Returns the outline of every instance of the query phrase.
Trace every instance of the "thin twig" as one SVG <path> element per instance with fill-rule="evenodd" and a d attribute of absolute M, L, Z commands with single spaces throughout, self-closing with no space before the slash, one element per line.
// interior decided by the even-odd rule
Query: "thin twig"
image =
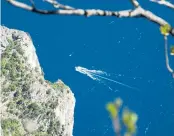
<path fill-rule="evenodd" d="M 45 0 L 43 1 L 47 2 L 52 5 L 56 8 L 66 9 L 67 10 L 71 10 L 76 9 L 72 7 L 67 5 L 63 5 L 59 3 L 55 0 Z"/>
<path fill-rule="evenodd" d="M 113 124 L 114 130 L 116 134 L 116 136 L 121 136 L 121 126 L 120 122 L 119 117 L 115 117 L 117 118 L 113 119 Z"/>
<path fill-rule="evenodd" d="M 29 0 L 33 8 L 35 8 L 35 5 L 34 0 Z"/>
<path fill-rule="evenodd" d="M 157 3 L 161 5 L 163 5 L 174 10 L 174 4 L 171 3 L 165 0 L 149 0 L 152 2 Z"/>
<path fill-rule="evenodd" d="M 169 72 L 172 73 L 173 79 L 174 77 L 174 71 L 170 66 L 168 54 L 168 49 L 167 36 L 164 36 L 164 38 L 165 44 L 164 42 L 165 48 L 165 56 L 166 62 L 166 66 Z"/>
<path fill-rule="evenodd" d="M 8 2 L 14 6 L 33 12 L 41 14 L 50 15 L 56 14 L 59 15 L 70 15 L 87 16 L 114 16 L 118 18 L 124 17 L 131 18 L 143 17 L 153 22 L 154 22 L 160 26 L 162 25 L 166 25 L 167 24 L 171 26 L 168 22 L 161 18 L 149 11 L 142 8 L 137 1 L 138 0 L 131 0 L 135 8 L 136 9 L 131 10 L 115 11 L 104 10 L 98 9 L 81 9 L 75 8 L 68 6 L 67 6 L 60 4 L 54 0 L 44 0 L 47 2 L 51 3 L 51 1 L 54 6 L 57 4 L 57 6 L 61 9 L 51 10 L 45 10 L 34 8 L 29 5 L 23 3 L 15 0 L 7 0 Z M 171 35 L 174 36 L 174 28 L 172 28 L 170 32 Z"/>
<path fill-rule="evenodd" d="M 68 10 L 64 9 L 52 10 L 46 10 L 36 9 L 32 9 L 34 8 L 24 3 L 14 0 L 7 0 L 9 3 L 16 7 L 20 8 L 33 12 L 41 14 L 45 14 L 50 15 L 54 14 L 63 15 L 71 15 L 88 16 L 108 16 L 125 17 L 131 17 L 138 16 L 138 13 L 136 13 L 131 10 L 116 11 L 111 11 L 95 9 L 86 9 L 88 10 L 80 9 L 74 9 Z"/>
<path fill-rule="evenodd" d="M 140 5 L 137 0 L 131 0 L 132 3 L 135 8 L 136 8 L 140 7 Z"/>

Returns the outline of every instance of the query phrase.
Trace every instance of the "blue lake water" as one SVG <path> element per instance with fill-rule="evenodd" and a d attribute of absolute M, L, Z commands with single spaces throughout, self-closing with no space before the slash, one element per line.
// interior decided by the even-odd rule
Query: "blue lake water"
<path fill-rule="evenodd" d="M 36 49 L 39 60 L 45 74 L 45 78 L 53 82 L 60 79 L 71 88 L 76 98 L 74 132 L 74 136 L 114 136 L 112 128 L 111 121 L 105 108 L 105 104 L 117 97 L 121 97 L 124 101 L 124 105 L 127 106 L 139 115 L 137 136 L 170 136 L 174 135 L 174 108 L 173 104 L 174 98 L 174 80 L 169 72 L 167 71 L 165 63 L 163 38 L 159 30 L 159 26 L 143 18 L 129 19 L 131 18 L 118 19 L 114 17 L 89 17 L 91 18 L 72 16 L 43 16 L 27 12 L 21 9 L 15 8 L 2 1 L 2 24 L 10 28 L 14 28 L 28 32 L 31 36 Z M 88 8 L 96 8 L 117 10 L 133 8 L 129 1 L 109 0 L 111 1 L 103 0 L 99 1 L 95 0 L 82 1 L 78 0 L 63 0 L 61 1 L 77 7 Z M 76 66 L 81 66 L 90 69 L 102 70 L 110 74 L 109 78 L 138 88 L 139 91 L 124 87 L 118 84 L 104 80 L 101 82 L 95 81 L 88 77 L 74 70 Z M 174 25 L 173 11 L 150 2 L 141 1 L 140 2 L 144 8 L 148 9 L 161 16 Z M 174 44 L 174 37 L 169 36 L 169 44 Z M 174 68 L 174 58 L 170 57 L 171 66 Z"/>

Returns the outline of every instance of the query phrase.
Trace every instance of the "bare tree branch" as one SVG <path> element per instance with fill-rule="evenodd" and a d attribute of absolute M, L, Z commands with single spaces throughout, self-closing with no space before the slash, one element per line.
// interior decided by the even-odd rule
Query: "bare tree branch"
<path fill-rule="evenodd" d="M 121 136 L 121 124 L 119 118 L 120 117 L 115 117 L 117 118 L 113 119 L 112 123 L 113 123 L 114 130 L 116 134 L 116 136 Z"/>
<path fill-rule="evenodd" d="M 53 5 L 53 6 L 58 9 L 52 10 L 46 10 L 38 9 L 34 7 L 18 1 L 14 0 L 7 0 L 9 3 L 16 7 L 20 8 L 33 12 L 41 14 L 52 15 L 52 14 L 63 15 L 71 15 L 88 16 L 86 17 L 93 16 L 114 16 L 119 18 L 124 17 L 130 18 L 137 17 L 143 17 L 161 26 L 162 25 L 168 24 L 171 25 L 168 22 L 161 18 L 149 11 L 142 8 L 137 1 L 138 0 L 131 0 L 132 4 L 134 5 L 135 9 L 131 10 L 116 11 L 112 11 L 96 9 L 79 9 L 68 6 L 63 5 L 54 0 L 44 0 L 47 2 Z M 171 35 L 174 36 L 174 28 L 172 28 L 170 32 Z"/>
<path fill-rule="evenodd" d="M 35 9 L 31 6 L 21 2 L 14 0 L 7 0 L 9 3 L 16 7 L 20 8 L 33 12 L 41 14 L 49 14 L 47 15 L 51 14 L 66 15 L 71 15 L 88 16 L 115 16 L 120 18 L 123 17 L 136 17 L 141 15 L 137 12 L 136 8 L 135 10 L 131 10 L 115 11 L 111 11 L 96 9 L 85 9 L 87 10 L 81 9 L 69 9 L 67 10 L 65 5 L 64 8 L 63 7 L 62 5 L 61 8 L 63 8 L 64 9 L 53 10 L 47 10 Z M 46 0 L 47 2 L 51 0 Z M 60 6 L 59 4 L 58 6 Z"/>
<path fill-rule="evenodd" d="M 55 0 L 44 0 L 44 1 L 49 3 L 55 7 L 56 8 L 60 8 L 68 10 L 72 10 L 76 8 L 74 8 L 66 5 L 63 5 L 59 3 Z"/>
<path fill-rule="evenodd" d="M 174 77 L 174 71 L 170 66 L 168 55 L 168 47 L 167 40 L 167 36 L 164 36 L 164 38 L 165 44 L 164 42 L 165 50 L 165 54 L 166 66 L 169 72 L 172 73 L 173 79 Z"/>
<path fill-rule="evenodd" d="M 135 8 L 138 8 L 140 6 L 137 0 L 131 0 L 132 3 Z"/>
<path fill-rule="evenodd" d="M 157 4 L 163 5 L 174 10 L 174 4 L 171 3 L 167 1 L 163 0 L 149 0 L 152 2 L 159 3 Z"/>
<path fill-rule="evenodd" d="M 35 4 L 33 0 L 30 0 L 31 5 L 32 3 L 33 8 L 35 8 Z"/>

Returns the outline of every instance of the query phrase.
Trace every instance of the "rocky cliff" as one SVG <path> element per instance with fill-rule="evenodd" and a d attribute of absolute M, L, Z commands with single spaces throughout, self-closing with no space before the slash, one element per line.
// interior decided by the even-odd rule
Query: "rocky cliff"
<path fill-rule="evenodd" d="M 52 83 L 44 79 L 44 75 L 39 63 L 31 37 L 25 32 L 13 29 L 8 29 L 7 27 L 1 26 L 1 49 L 0 47 L 1 55 L 1 101 L 0 105 L 1 113 L 1 131 L 3 136 L 72 136 L 73 127 L 74 121 L 74 115 L 75 99 L 73 94 L 69 87 L 67 86 L 60 80 L 54 83 Z"/>

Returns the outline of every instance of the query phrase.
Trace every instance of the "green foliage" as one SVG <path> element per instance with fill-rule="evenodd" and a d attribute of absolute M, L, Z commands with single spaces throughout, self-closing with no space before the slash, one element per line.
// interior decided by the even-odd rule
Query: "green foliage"
<path fill-rule="evenodd" d="M 14 43 L 11 39 L 7 38 L 7 40 L 9 44 L 9 46 L 14 46 Z"/>
<path fill-rule="evenodd" d="M 36 103 L 32 103 L 28 105 L 28 109 L 26 114 L 28 114 L 30 118 L 36 118 L 38 115 L 43 113 L 44 112 L 43 107 L 39 105 Z"/>
<path fill-rule="evenodd" d="M 106 108 L 110 114 L 111 118 L 113 119 L 117 118 L 120 106 L 122 105 L 122 100 L 119 98 L 118 98 L 114 101 L 116 102 L 109 102 L 106 106 Z"/>
<path fill-rule="evenodd" d="M 51 86 L 55 89 L 61 88 L 60 87 L 58 83 L 57 83 L 51 83 Z"/>
<path fill-rule="evenodd" d="M 48 134 L 54 135 L 58 134 L 58 132 L 60 128 L 60 123 L 61 122 L 52 120 L 50 123 L 49 127 L 47 131 Z"/>
<path fill-rule="evenodd" d="M 13 58 L 18 58 L 17 52 L 13 52 L 12 55 Z"/>
<path fill-rule="evenodd" d="M 14 101 L 10 101 L 7 105 L 7 111 L 12 114 L 16 114 L 17 110 L 16 103 Z"/>
<path fill-rule="evenodd" d="M 7 70 L 3 69 L 2 70 L 2 75 L 7 76 L 7 72 L 8 74 Z"/>
<path fill-rule="evenodd" d="M 6 53 L 10 53 L 13 48 L 13 45 L 8 45 L 5 50 Z"/>
<path fill-rule="evenodd" d="M 7 61 L 7 59 L 6 58 L 2 58 L 1 61 L 1 67 L 2 69 L 5 68 Z"/>
<path fill-rule="evenodd" d="M 108 103 L 107 105 L 107 109 L 110 113 L 111 118 L 113 119 L 117 117 L 118 115 L 118 110 L 113 103 Z"/>
<path fill-rule="evenodd" d="M 12 114 L 14 114 L 16 110 L 16 104 L 12 101 L 10 101 L 7 105 L 7 111 Z"/>
<path fill-rule="evenodd" d="M 26 84 L 23 84 L 22 88 L 22 92 L 27 92 L 29 90 L 30 86 L 27 82 Z"/>
<path fill-rule="evenodd" d="M 124 109 L 122 116 L 122 118 L 123 122 L 127 129 L 127 132 L 126 133 L 130 135 L 133 135 L 136 131 L 136 123 L 138 119 L 138 118 L 137 114 L 133 112 L 126 108 L 127 109 Z"/>
<path fill-rule="evenodd" d="M 10 79 L 13 81 L 15 81 L 17 77 L 17 72 L 15 67 L 13 66 L 12 66 L 9 72 L 10 74 Z"/>
<path fill-rule="evenodd" d="M 10 63 L 8 62 L 7 64 L 6 62 L 5 69 L 10 71 L 11 67 Z"/>
<path fill-rule="evenodd" d="M 11 103 L 10 101 L 7 106 L 10 110 L 11 109 L 15 108 L 15 103 L 11 101 Z"/>
<path fill-rule="evenodd" d="M 19 46 L 16 46 L 16 51 L 21 55 L 25 54 L 24 53 L 23 48 L 22 50 L 21 46 L 17 45 Z"/>
<path fill-rule="evenodd" d="M 174 53 L 174 45 L 170 47 L 170 55 L 172 55 L 173 57 Z"/>
<path fill-rule="evenodd" d="M 165 25 L 160 27 L 160 31 L 162 35 L 167 36 L 168 36 L 171 29 L 171 26 L 169 24 L 165 24 Z"/>
<path fill-rule="evenodd" d="M 18 52 L 15 51 L 15 49 L 19 50 L 23 50 L 22 49 L 18 44 L 17 46 L 17 42 L 13 42 L 12 40 L 8 39 L 7 39 L 9 44 L 4 51 L 2 55 L 2 61 L 1 66 L 2 74 L 8 78 L 13 81 L 16 81 L 18 77 L 19 79 L 22 71 L 23 73 L 24 71 L 24 65 L 22 63 L 22 59 L 18 53 Z"/>
<path fill-rule="evenodd" d="M 11 83 L 9 86 L 9 91 L 15 91 L 16 89 L 16 85 Z"/>
<path fill-rule="evenodd" d="M 49 133 L 46 132 L 36 132 L 31 135 L 36 136 L 52 136 L 47 134 Z"/>
<path fill-rule="evenodd" d="M 120 130 L 121 130 L 120 126 L 121 126 L 120 122 L 121 119 L 126 129 L 126 131 L 124 135 L 127 136 L 133 136 L 136 132 L 136 123 L 138 119 L 138 118 L 137 114 L 131 111 L 127 108 L 124 108 L 122 114 L 122 119 L 119 118 L 120 107 L 122 106 L 122 100 L 119 98 L 118 98 L 113 102 L 109 102 L 106 106 L 106 108 L 110 115 L 113 122 L 115 121 L 117 122 L 118 123 L 114 124 L 114 127 L 117 134 L 121 134 Z M 115 120 L 119 120 L 120 121 L 117 121 Z"/>
<path fill-rule="evenodd" d="M 21 125 L 20 124 L 17 120 L 13 119 L 4 119 L 6 120 L 2 120 L 2 124 L 3 134 L 5 136 L 10 136 L 8 135 L 15 136 L 22 136 L 22 133 L 20 129 Z"/>
<path fill-rule="evenodd" d="M 6 76 L 7 74 L 7 70 L 5 68 L 7 63 L 7 59 L 6 58 L 2 58 L 1 61 L 1 67 L 2 75 Z"/>
<path fill-rule="evenodd" d="M 40 108 L 38 105 L 39 104 L 34 103 L 32 103 L 28 106 L 29 110 L 36 110 Z"/>
<path fill-rule="evenodd" d="M 59 135 L 63 135 L 60 133 L 60 129 L 64 129 L 57 120 L 56 117 L 54 110 L 57 107 L 58 103 L 56 96 L 53 96 L 53 99 L 46 103 L 33 102 L 33 100 L 31 103 L 31 91 L 29 91 L 30 87 L 33 81 L 34 83 L 36 79 L 36 77 L 32 77 L 33 69 L 31 69 L 29 65 L 26 64 L 26 59 L 28 58 L 22 55 L 24 55 L 24 51 L 21 47 L 20 43 L 17 41 L 8 40 L 9 44 L 4 51 L 2 55 L 1 68 L 3 76 L 4 80 L 2 90 L 3 96 L 8 96 L 10 95 L 10 100 L 9 97 L 5 98 L 3 98 L 2 102 L 8 102 L 7 106 L 7 110 L 6 110 L 9 117 L 16 117 L 20 119 L 28 118 L 29 119 L 35 119 L 40 115 L 45 119 L 44 124 L 40 125 L 43 126 L 43 129 L 36 132 L 30 133 L 34 136 L 44 136 Z M 4 119 L 2 122 L 4 136 L 22 136 L 24 135 L 24 131 L 22 126 L 21 125 L 20 127 L 21 123 L 14 119 Z M 64 84 L 60 83 L 52 83 L 48 81 L 47 83 L 55 89 L 60 89 L 65 86 Z M 36 76 L 39 78 L 37 78 L 41 84 L 45 82 L 43 76 Z M 52 89 L 47 89 L 46 93 L 51 94 Z M 36 67 L 35 71 L 40 71 Z M 44 126 L 45 124 L 46 126 L 49 121 L 48 127 Z M 43 70 L 42 71 L 42 75 L 44 75 Z M 34 73 L 35 75 L 38 73 Z"/>

